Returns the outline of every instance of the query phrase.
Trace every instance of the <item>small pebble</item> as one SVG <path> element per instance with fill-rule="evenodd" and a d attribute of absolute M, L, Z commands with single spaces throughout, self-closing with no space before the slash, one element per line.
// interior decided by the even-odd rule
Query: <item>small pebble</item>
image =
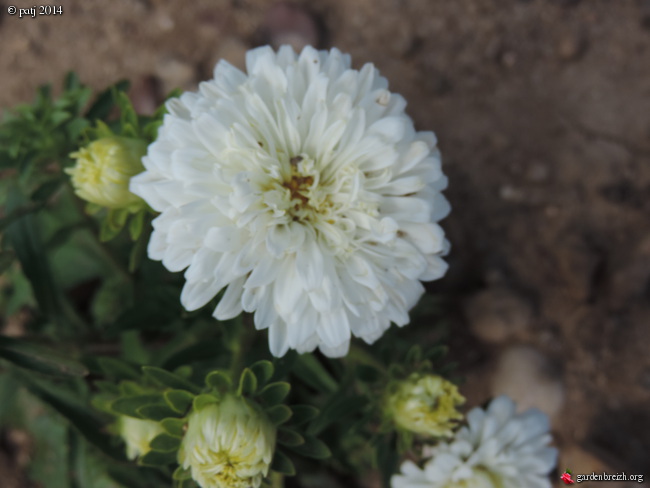
<path fill-rule="evenodd" d="M 532 163 L 528 168 L 526 172 L 526 179 L 530 181 L 535 183 L 539 183 L 543 182 L 547 180 L 549 176 L 549 171 L 548 166 L 542 163 L 536 162 L 538 163 Z"/>
<path fill-rule="evenodd" d="M 505 394 L 511 397 L 516 403 L 520 412 L 533 408 L 537 408 L 547 414 L 552 420 L 559 412 L 563 405 L 565 396 L 562 382 L 558 374 L 554 372 L 551 360 L 533 348 L 526 346 L 512 346 L 501 353 L 497 361 L 496 369 L 491 382 L 491 392 L 493 396 Z"/>
<path fill-rule="evenodd" d="M 556 51 L 559 58 L 564 61 L 573 61 L 579 59 L 584 54 L 586 45 L 581 39 L 576 36 L 571 36 L 561 39 L 556 48 Z"/>
<path fill-rule="evenodd" d="M 499 189 L 499 195 L 502 200 L 514 202 L 520 202 L 524 200 L 524 194 L 522 190 L 511 185 L 502 185 Z"/>
<path fill-rule="evenodd" d="M 511 339 L 520 337 L 529 328 L 532 316 L 532 310 L 528 303 L 504 287 L 493 287 L 479 293 L 470 298 L 465 305 L 466 314 L 472 333 L 479 339 L 487 343 L 496 344 L 503 343 Z"/>

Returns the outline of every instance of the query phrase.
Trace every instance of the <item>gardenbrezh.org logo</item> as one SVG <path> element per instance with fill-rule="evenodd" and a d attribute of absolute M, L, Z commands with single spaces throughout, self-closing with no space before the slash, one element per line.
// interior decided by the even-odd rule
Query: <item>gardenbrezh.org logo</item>
<path fill-rule="evenodd" d="M 590 474 L 579 474 L 573 475 L 571 470 L 567 469 L 561 476 L 560 478 L 566 485 L 588 481 L 635 481 L 639 483 L 643 482 L 644 478 L 644 474 L 630 474 L 622 473 L 610 474 L 606 473 L 598 474 L 594 472 Z M 575 480 L 571 478 L 575 475 Z"/>

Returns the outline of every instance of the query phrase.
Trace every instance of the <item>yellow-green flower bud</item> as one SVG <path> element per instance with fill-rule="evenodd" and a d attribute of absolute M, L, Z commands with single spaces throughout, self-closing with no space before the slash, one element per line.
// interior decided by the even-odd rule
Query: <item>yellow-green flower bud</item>
<path fill-rule="evenodd" d="M 77 160 L 75 166 L 65 170 L 70 174 L 76 194 L 81 198 L 89 202 L 112 209 L 129 207 L 141 204 L 142 200 L 137 196 L 129 191 L 129 183 L 131 178 L 145 170 L 140 159 L 145 155 L 147 148 L 147 143 L 143 140 L 118 136 L 112 136 L 99 139 L 69 155 Z"/>
<path fill-rule="evenodd" d="M 119 433 L 126 445 L 127 453 L 127 457 L 132 460 L 149 452 L 150 448 L 149 444 L 153 438 L 165 431 L 159 423 L 151 420 L 144 420 L 126 416 L 121 416 L 118 421 L 118 429 Z"/>
<path fill-rule="evenodd" d="M 439 376 L 429 375 L 413 374 L 406 380 L 394 383 L 388 390 L 385 405 L 385 413 L 392 418 L 397 427 L 418 434 L 439 437 L 453 435 L 453 429 L 463 416 L 456 408 L 465 401 L 455 385 Z"/>
<path fill-rule="evenodd" d="M 188 418 L 188 426 L 178 454 L 179 463 L 186 469 L 190 469 L 192 478 L 203 488 L 258 488 L 262 480 L 268 473 L 274 452 L 276 436 L 276 429 L 261 408 L 244 398 L 228 394 L 219 403 L 205 406 L 201 410 L 192 412 Z"/>

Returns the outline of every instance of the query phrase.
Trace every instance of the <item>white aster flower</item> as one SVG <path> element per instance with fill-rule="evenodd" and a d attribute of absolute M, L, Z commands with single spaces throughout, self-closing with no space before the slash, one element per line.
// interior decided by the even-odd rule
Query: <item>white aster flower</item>
<path fill-rule="evenodd" d="M 227 287 L 213 315 L 222 321 L 252 311 L 257 329 L 269 329 L 270 350 L 276 356 L 283 356 L 290 347 L 304 353 L 319 348 L 330 357 L 346 355 L 352 334 L 372 343 L 394 322 L 401 327 L 409 322 L 408 312 L 424 292 L 420 282 L 440 278 L 448 267 L 440 257 L 449 247 L 437 222 L 448 214 L 449 205 L 440 192 L 448 183 L 442 172 L 434 133 L 414 131 L 412 120 L 404 113 L 405 98 L 388 91 L 388 83 L 370 63 L 358 71 L 351 68 L 350 57 L 335 49 L 328 52 L 306 47 L 298 57 L 288 45 L 276 52 L 266 46 L 247 53 L 247 75 L 224 61 L 217 63 L 213 80 L 201 84 L 198 93 L 187 93 L 167 103 L 169 113 L 143 161 L 146 171 L 132 179 L 131 190 L 158 212 L 148 250 L 150 259 L 160 260 L 172 272 L 187 268 L 181 302 L 188 311 L 198 309 Z"/>
<path fill-rule="evenodd" d="M 491 402 L 487 410 L 476 408 L 470 411 L 467 416 L 468 425 L 459 430 L 453 441 L 440 443 L 428 450 L 427 455 L 431 456 L 422 469 L 409 460 L 402 464 L 401 474 L 393 476 L 391 483 L 392 488 L 551 488 L 551 484 L 548 475 L 555 465 L 558 451 L 548 446 L 550 440 L 548 416 L 533 408 L 521 414 L 515 414 L 515 404 L 507 396 L 500 396 Z"/>
<path fill-rule="evenodd" d="M 158 435 L 164 433 L 164 430 L 158 421 L 139 419 L 123 415 L 119 417 L 117 426 L 119 433 L 126 445 L 127 457 L 132 460 L 140 456 L 147 454 L 150 450 L 150 442 Z"/>
<path fill-rule="evenodd" d="M 258 488 L 268 472 L 274 454 L 276 430 L 262 410 L 250 403 L 245 398 L 228 395 L 220 403 L 204 406 L 201 410 L 192 412 L 188 419 L 188 427 L 179 450 L 178 459 L 183 468 L 190 469 L 192 478 L 203 488 Z"/>

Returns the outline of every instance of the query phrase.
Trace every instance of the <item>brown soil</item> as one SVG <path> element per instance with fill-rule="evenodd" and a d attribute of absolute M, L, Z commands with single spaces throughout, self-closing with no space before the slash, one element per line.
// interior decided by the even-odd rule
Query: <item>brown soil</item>
<path fill-rule="evenodd" d="M 26 2 L 6 0 L 0 12 L 0 106 L 7 108 L 31 99 L 37 84 L 60 81 L 67 70 L 75 70 L 83 81 L 98 89 L 123 77 L 135 80 L 140 107 L 147 107 L 147 96 L 158 86 L 191 88 L 210 75 L 213 64 L 221 56 L 241 65 L 244 49 L 266 42 L 314 42 L 351 53 L 356 66 L 372 61 L 409 102 L 409 111 L 419 128 L 437 132 L 450 183 L 448 194 L 454 210 L 444 224 L 453 245 L 450 274 L 430 289 L 450 295 L 460 312 L 454 322 L 454 347 L 462 349 L 463 369 L 485 379 L 467 392 L 472 401 L 483 401 L 493 361 L 509 343 L 529 345 L 549 358 L 561 375 L 565 401 L 553 424 L 558 446 L 565 452 L 580 451 L 591 463 L 615 472 L 650 474 L 650 58 L 650 3 L 646 0 L 456 0 L 319 0 L 296 3 L 298 9 L 259 0 L 208 1 L 116 0 L 109 2 L 61 0 L 63 15 L 19 19 L 6 13 L 8 5 Z M 484 342 L 469 335 L 465 306 L 476 294 L 496 287 L 514 292 L 531 311 L 529 324 L 518 336 Z"/>

